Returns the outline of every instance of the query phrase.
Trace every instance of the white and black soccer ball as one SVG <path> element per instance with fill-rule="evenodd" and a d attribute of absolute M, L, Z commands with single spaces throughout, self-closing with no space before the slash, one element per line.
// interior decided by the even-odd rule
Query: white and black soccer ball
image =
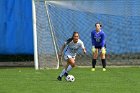
<path fill-rule="evenodd" d="M 75 81 L 75 77 L 72 75 L 68 75 L 66 78 L 67 81 L 70 82 L 74 82 Z"/>

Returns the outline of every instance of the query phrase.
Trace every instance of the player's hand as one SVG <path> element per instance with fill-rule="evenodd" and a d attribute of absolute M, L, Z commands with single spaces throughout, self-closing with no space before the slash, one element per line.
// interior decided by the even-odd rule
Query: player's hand
<path fill-rule="evenodd" d="M 106 50 L 105 47 L 102 47 L 101 50 L 102 54 L 106 54 Z"/>
<path fill-rule="evenodd" d="M 86 54 L 86 50 L 84 50 L 84 54 Z"/>
<path fill-rule="evenodd" d="M 96 50 L 95 46 L 92 46 L 92 51 L 94 54 Z"/>

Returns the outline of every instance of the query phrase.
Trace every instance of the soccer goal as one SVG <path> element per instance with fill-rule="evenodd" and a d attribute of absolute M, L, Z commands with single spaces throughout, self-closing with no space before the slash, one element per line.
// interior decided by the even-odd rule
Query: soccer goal
<path fill-rule="evenodd" d="M 34 29 L 34 54 L 35 64 L 35 68 L 38 69 L 51 68 L 58 69 L 59 67 L 59 62 L 57 49 L 56 44 L 56 38 L 54 37 L 54 33 L 48 10 L 48 6 L 46 1 L 33 0 L 32 3 L 33 9 L 33 13 Z"/>
<path fill-rule="evenodd" d="M 101 22 L 103 26 L 102 28 L 104 31 L 106 35 L 107 55 L 107 61 L 108 65 L 135 65 L 140 64 L 140 42 L 139 44 L 140 38 L 139 39 L 140 33 L 139 34 L 140 25 L 140 3 L 134 0 L 133 2 L 131 1 L 113 1 L 115 0 L 107 1 L 100 0 L 88 1 L 57 1 L 37 0 L 33 0 L 33 10 L 34 32 L 34 51 L 35 49 L 34 56 L 36 69 L 40 68 L 55 68 L 55 69 L 59 68 L 59 66 L 64 64 L 64 63 L 63 59 L 59 61 L 58 54 L 58 53 L 63 44 L 67 39 L 71 37 L 73 32 L 75 31 L 79 32 L 80 36 L 80 38 L 84 43 L 87 50 L 87 55 L 83 55 L 81 50 L 78 51 L 78 54 L 76 58 L 76 64 L 79 66 L 91 66 L 92 55 L 91 48 L 92 47 L 91 43 L 91 39 L 90 35 L 91 31 L 95 29 L 94 25 L 95 25 L 96 22 Z M 99 65 L 102 62 L 98 62 Z M 100 61 L 100 58 L 97 60 Z"/>

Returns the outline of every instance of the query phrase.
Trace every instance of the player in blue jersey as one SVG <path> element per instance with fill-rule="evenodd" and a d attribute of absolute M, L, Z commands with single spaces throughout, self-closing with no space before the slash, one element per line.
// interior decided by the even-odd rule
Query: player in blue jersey
<path fill-rule="evenodd" d="M 60 74 L 57 79 L 60 81 L 61 81 L 63 76 L 67 76 L 69 71 L 74 67 L 75 67 L 75 60 L 76 54 L 79 48 L 82 48 L 84 53 L 86 53 L 86 48 L 85 50 L 84 43 L 79 39 L 79 35 L 78 32 L 74 32 L 72 38 L 70 38 L 66 41 L 62 47 L 60 52 L 59 57 L 63 56 L 62 55 L 63 50 L 66 48 L 66 51 L 64 53 L 64 58 L 67 62 L 67 64 Z"/>
<path fill-rule="evenodd" d="M 106 51 L 105 38 L 105 34 L 102 30 L 101 27 L 102 27 L 101 23 L 96 23 L 95 25 L 96 29 L 91 32 L 91 36 L 92 46 L 93 59 L 92 60 L 92 67 L 91 71 L 95 71 L 96 60 L 98 56 L 99 51 L 100 53 L 100 54 L 102 62 L 103 67 L 103 71 L 106 71 L 106 57 L 105 59 Z"/>

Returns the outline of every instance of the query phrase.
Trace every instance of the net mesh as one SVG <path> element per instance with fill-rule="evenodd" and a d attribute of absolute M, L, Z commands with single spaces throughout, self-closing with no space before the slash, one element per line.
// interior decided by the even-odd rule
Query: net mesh
<path fill-rule="evenodd" d="M 108 65 L 135 65 L 140 64 L 140 42 L 139 44 L 140 38 L 139 39 L 140 34 L 140 30 L 139 32 L 140 26 L 140 3 L 136 0 L 130 1 L 126 0 L 122 1 L 115 1 L 111 0 L 107 1 L 99 0 L 96 0 L 92 1 L 51 1 L 46 3 L 50 17 L 51 22 L 56 42 L 56 46 L 58 50 L 59 51 L 65 41 L 72 36 L 73 32 L 75 31 L 79 32 L 80 38 L 84 43 L 87 50 L 87 55 L 83 55 L 81 50 L 79 50 L 76 59 L 76 64 L 80 66 L 91 66 L 92 55 L 91 48 L 91 37 L 90 35 L 92 30 L 96 29 L 95 28 L 94 26 L 96 22 L 100 22 L 104 25 L 103 26 L 102 28 L 106 35 L 107 54 L 106 56 Z M 42 63 L 47 60 L 46 55 L 51 55 L 48 57 L 54 57 L 54 49 L 52 43 L 48 21 L 44 2 L 36 2 L 37 21 L 38 37 L 38 50 L 40 54 L 39 60 L 42 60 L 41 64 Z M 54 60 L 50 63 L 56 64 L 55 61 L 57 60 Z M 101 64 L 101 62 L 97 62 L 97 64 Z M 98 61 L 100 61 L 100 57 L 99 56 Z M 47 50 L 47 46 L 48 48 L 50 50 Z M 42 56 L 45 54 L 45 57 Z M 62 65 L 64 61 L 65 60 L 63 60 Z"/>
<path fill-rule="evenodd" d="M 57 57 L 56 59 L 56 55 L 55 51 L 56 52 L 54 47 L 53 40 L 50 29 L 48 18 L 45 4 L 44 2 L 36 1 L 35 4 L 36 10 L 35 8 L 36 12 L 36 25 L 37 29 L 36 27 L 37 33 L 37 45 L 38 55 L 39 67 L 40 69 L 49 68 L 57 68 L 58 62 Z"/>

